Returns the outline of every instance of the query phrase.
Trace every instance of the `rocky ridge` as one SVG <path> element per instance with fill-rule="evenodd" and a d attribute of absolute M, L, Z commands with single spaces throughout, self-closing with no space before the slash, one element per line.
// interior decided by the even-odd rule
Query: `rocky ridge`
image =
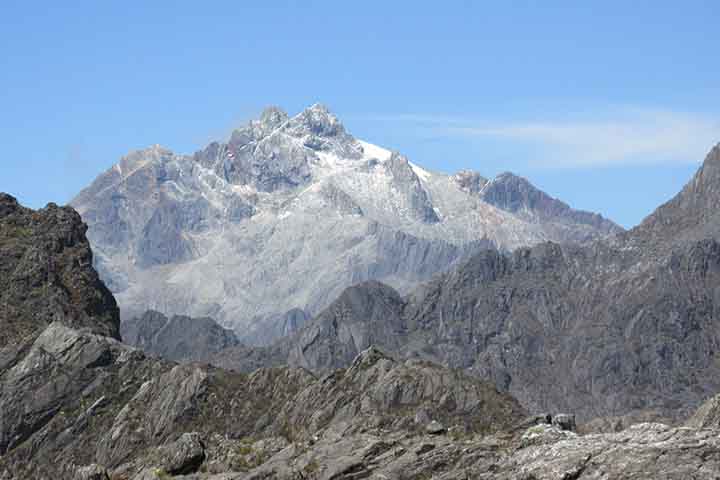
<path fill-rule="evenodd" d="M 230 330 L 225 329 L 209 318 L 192 318 L 185 316 L 175 316 L 168 318 L 159 312 L 148 311 L 141 317 L 122 322 L 120 331 L 124 342 L 141 349 L 148 354 L 176 361 L 208 361 L 212 356 L 225 349 L 234 347 L 240 344 L 235 334 Z"/>

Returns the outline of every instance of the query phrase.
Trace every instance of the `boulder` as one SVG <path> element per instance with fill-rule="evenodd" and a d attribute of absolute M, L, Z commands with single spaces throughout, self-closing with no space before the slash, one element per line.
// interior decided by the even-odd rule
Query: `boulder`
<path fill-rule="evenodd" d="M 426 427 L 426 432 L 432 435 L 438 435 L 446 433 L 447 431 L 446 427 L 444 425 L 437 421 L 433 420 L 433 421 L 429 423 Z"/>
<path fill-rule="evenodd" d="M 552 425 L 556 426 L 562 430 L 567 431 L 576 431 L 577 428 L 576 425 L 575 415 L 567 414 L 556 414 L 552 419 Z"/>

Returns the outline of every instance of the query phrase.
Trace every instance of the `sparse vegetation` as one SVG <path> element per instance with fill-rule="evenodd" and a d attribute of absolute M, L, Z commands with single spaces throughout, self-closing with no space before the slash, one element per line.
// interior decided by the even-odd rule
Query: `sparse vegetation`
<path fill-rule="evenodd" d="M 153 471 L 154 474 L 158 479 L 163 480 L 170 480 L 172 477 L 163 469 L 158 468 Z"/>
<path fill-rule="evenodd" d="M 317 472 L 319 470 L 319 466 L 318 462 L 314 459 L 312 459 L 305 465 L 303 469 L 304 473 L 308 474 L 312 474 Z"/>

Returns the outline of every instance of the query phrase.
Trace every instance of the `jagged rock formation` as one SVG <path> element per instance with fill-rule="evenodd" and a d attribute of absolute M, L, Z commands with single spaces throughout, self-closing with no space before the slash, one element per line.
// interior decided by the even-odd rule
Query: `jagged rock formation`
<path fill-rule="evenodd" d="M 97 274 L 92 268 L 92 253 L 85 237 L 86 227 L 76 212 L 69 208 L 62 208 L 50 203 L 45 209 L 34 211 L 20 206 L 14 198 L 6 194 L 0 194 L 0 311 L 0 348 L 19 348 L 53 322 L 60 322 L 69 326 L 119 338 L 119 317 L 115 300 L 99 279 Z M 14 358 L 0 356 L 0 369 L 13 363 Z"/>
<path fill-rule="evenodd" d="M 354 138 L 326 108 L 316 104 L 292 118 L 277 108 L 266 109 L 261 118 L 234 132 L 227 143 L 213 143 L 193 155 L 179 155 L 158 146 L 131 153 L 98 178 L 72 201 L 90 227 L 88 234 L 96 254 L 96 267 L 120 303 L 124 320 L 154 309 L 168 315 L 178 314 L 213 318 L 226 327 L 234 328 L 243 341 L 265 345 L 288 331 L 283 319 L 292 311 L 302 310 L 309 316 L 316 315 L 348 286 L 367 280 L 381 280 L 404 292 L 420 281 L 426 280 L 481 247 L 509 249 L 546 241 L 585 241 L 621 231 L 618 226 L 596 215 L 574 211 L 511 174 L 489 181 L 467 172 L 452 176 L 426 171 L 402 156 Z"/>
<path fill-rule="evenodd" d="M 116 306 L 92 269 L 83 225 L 72 211 L 51 206 L 36 213 L 18 206 L 12 197 L 0 196 L 0 263 L 18 282 L 5 284 L 0 323 L 5 336 L 0 351 L 0 476 L 4 480 L 36 479 L 41 480 L 165 480 L 169 478 L 205 480 L 406 478 L 475 479 L 539 479 L 714 478 L 720 470 L 720 432 L 717 428 L 717 399 L 712 399 L 681 429 L 659 424 L 639 424 L 617 434 L 577 435 L 572 415 L 527 415 L 516 400 L 468 374 L 419 359 L 395 360 L 374 347 L 363 350 L 346 367 L 319 378 L 299 367 L 263 368 L 246 375 L 195 364 L 181 365 L 150 357 L 118 341 Z M 383 312 L 392 312 L 404 299 L 380 283 L 367 283 L 363 288 L 369 296 L 349 291 L 339 300 L 344 309 L 328 310 L 321 324 L 341 340 L 350 338 L 355 346 L 381 339 L 384 333 L 352 324 L 330 329 L 333 320 L 356 309 L 365 313 L 374 329 L 380 329 Z M 150 324 L 173 323 L 150 313 L 146 319 Z M 44 278 L 42 296 L 27 289 Z M 323 363 L 323 355 L 305 357 Z"/>
<path fill-rule="evenodd" d="M 141 349 L 148 354 L 176 361 L 206 361 L 222 350 L 240 345 L 239 341 L 233 332 L 222 327 L 210 318 L 192 318 L 185 316 L 174 316 L 169 318 L 158 312 L 148 311 L 140 317 L 126 321 L 121 324 L 121 333 L 124 342 Z"/>
<path fill-rule="evenodd" d="M 356 353 L 374 344 L 401 357 L 418 357 L 471 372 L 481 378 L 492 379 L 498 388 L 510 392 L 532 411 L 573 411 L 583 420 L 613 417 L 612 424 L 621 428 L 636 419 L 676 419 L 686 417 L 703 398 L 720 390 L 720 330 L 716 324 L 720 314 L 720 244 L 717 237 L 717 210 L 712 207 L 720 201 L 720 157 L 717 146 L 708 156 L 701 170 L 682 192 L 630 233 L 584 246 L 545 243 L 506 254 L 493 250 L 483 251 L 403 297 L 388 286 L 370 282 L 351 287 L 299 332 L 271 347 L 262 350 L 221 352 L 213 361 L 230 368 L 247 369 L 253 366 L 287 362 L 320 372 L 346 366 Z M 465 175 L 463 185 L 472 190 L 483 181 Z M 597 424 L 597 429 L 608 430 L 616 427 Z M 678 231 L 675 218 L 684 226 Z"/>

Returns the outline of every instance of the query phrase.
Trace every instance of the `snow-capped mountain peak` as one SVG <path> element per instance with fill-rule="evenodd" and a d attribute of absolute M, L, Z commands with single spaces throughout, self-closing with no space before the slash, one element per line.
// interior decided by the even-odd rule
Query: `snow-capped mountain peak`
<path fill-rule="evenodd" d="M 252 340 L 273 336 L 274 321 L 293 308 L 314 314 L 351 284 L 368 279 L 383 280 L 402 290 L 444 269 L 480 245 L 510 249 L 547 240 L 582 241 L 616 232 L 619 228 L 600 217 L 574 211 L 514 176 L 489 182 L 473 171 L 450 176 L 424 169 L 401 154 L 353 137 L 327 108 L 317 103 L 292 117 L 276 106 L 267 108 L 259 118 L 234 131 L 226 143 L 214 142 L 192 155 L 180 155 L 158 146 L 130 153 L 71 201 L 87 222 L 98 268 L 128 316 L 151 308 L 169 314 L 210 315 Z"/>

